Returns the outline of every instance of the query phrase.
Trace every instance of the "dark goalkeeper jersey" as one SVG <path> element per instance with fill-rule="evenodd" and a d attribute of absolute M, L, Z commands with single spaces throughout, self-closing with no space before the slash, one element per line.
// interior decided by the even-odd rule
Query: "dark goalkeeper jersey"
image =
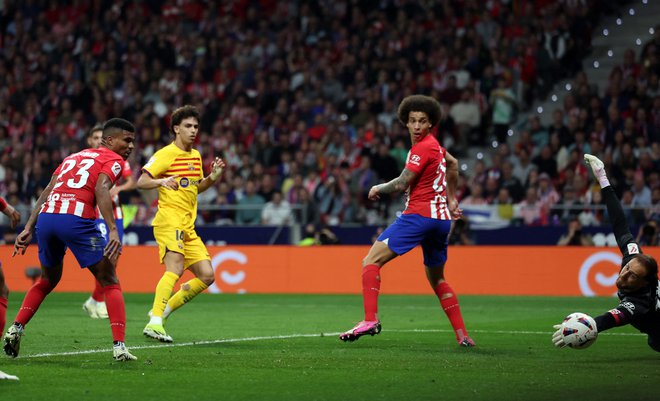
<path fill-rule="evenodd" d="M 650 286 L 634 292 L 626 293 L 618 290 L 617 295 L 620 301 L 618 306 L 607 313 L 595 318 L 599 332 L 617 326 L 630 324 L 641 332 L 651 335 L 656 338 L 660 337 L 660 282 L 655 286 Z M 621 269 L 636 256 L 643 253 L 631 234 L 619 202 L 611 186 L 601 189 L 602 196 L 606 203 L 610 220 L 619 248 L 623 254 L 621 265 Z"/>

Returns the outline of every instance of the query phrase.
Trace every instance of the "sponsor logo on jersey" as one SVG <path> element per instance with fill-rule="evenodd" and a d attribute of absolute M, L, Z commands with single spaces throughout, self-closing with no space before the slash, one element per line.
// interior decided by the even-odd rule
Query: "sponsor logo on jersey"
<path fill-rule="evenodd" d="M 83 157 L 88 157 L 95 158 L 99 156 L 100 154 L 96 152 L 88 151 L 83 151 L 79 152 L 79 155 Z"/>
<path fill-rule="evenodd" d="M 190 184 L 190 180 L 188 178 L 184 177 L 182 178 L 181 178 L 179 183 L 182 188 L 185 188 L 189 186 Z"/>
<path fill-rule="evenodd" d="M 615 315 L 620 315 L 622 312 L 620 310 L 616 309 L 611 309 L 609 312 L 610 314 Z"/>
<path fill-rule="evenodd" d="M 113 166 L 112 167 L 112 171 L 115 176 L 118 176 L 120 173 L 122 169 L 122 167 L 118 162 L 114 162 Z"/>
<path fill-rule="evenodd" d="M 410 163 L 419 166 L 420 164 L 421 158 L 419 155 L 413 154 L 415 155 L 411 155 L 410 159 Z"/>
<path fill-rule="evenodd" d="M 637 244 L 635 243 L 629 243 L 627 244 L 628 254 L 638 254 L 639 252 L 639 248 Z"/>
<path fill-rule="evenodd" d="M 632 314 L 634 314 L 635 306 L 633 303 L 629 302 L 622 302 L 620 305 L 630 312 Z"/>

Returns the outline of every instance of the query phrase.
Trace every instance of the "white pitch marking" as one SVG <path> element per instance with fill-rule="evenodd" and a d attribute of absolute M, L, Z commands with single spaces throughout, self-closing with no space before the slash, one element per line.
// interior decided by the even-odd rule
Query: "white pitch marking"
<path fill-rule="evenodd" d="M 332 333 L 298 334 L 237 338 L 233 338 L 213 340 L 206 340 L 182 343 L 130 346 L 128 350 L 152 349 L 172 347 L 180 347 L 215 344 L 256 341 L 301 338 L 328 337 L 339 336 L 340 332 Z M 44 353 L 21 356 L 21 358 L 34 358 L 64 356 L 74 356 L 107 352 L 111 352 L 113 349 L 94 349 L 90 350 L 73 351 L 56 353 Z M 520 334 L 543 335 L 551 335 L 553 332 L 537 331 L 514 331 L 492 330 L 477 330 L 469 330 L 474 333 L 520 335 Z M 453 330 L 443 329 L 406 329 L 402 330 L 392 329 L 387 329 L 386 332 L 411 333 L 453 333 Z M 643 336 L 646 334 L 638 333 L 604 333 L 604 335 L 621 336 Z"/>

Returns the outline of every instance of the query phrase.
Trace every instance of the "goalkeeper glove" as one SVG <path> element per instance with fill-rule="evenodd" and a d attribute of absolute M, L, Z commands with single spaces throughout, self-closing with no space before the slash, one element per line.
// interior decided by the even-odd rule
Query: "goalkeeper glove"
<path fill-rule="evenodd" d="M 552 341 L 555 347 L 562 348 L 566 346 L 567 345 L 564 341 L 563 331 L 564 327 L 563 324 L 558 324 L 553 326 L 553 328 L 557 330 L 552 334 Z"/>

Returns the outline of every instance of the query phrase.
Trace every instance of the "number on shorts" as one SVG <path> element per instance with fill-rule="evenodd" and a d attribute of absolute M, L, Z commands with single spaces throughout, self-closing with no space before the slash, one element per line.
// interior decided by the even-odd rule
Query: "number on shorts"
<path fill-rule="evenodd" d="M 176 230 L 176 239 L 179 241 L 183 241 L 184 239 L 184 232 L 181 230 Z"/>

